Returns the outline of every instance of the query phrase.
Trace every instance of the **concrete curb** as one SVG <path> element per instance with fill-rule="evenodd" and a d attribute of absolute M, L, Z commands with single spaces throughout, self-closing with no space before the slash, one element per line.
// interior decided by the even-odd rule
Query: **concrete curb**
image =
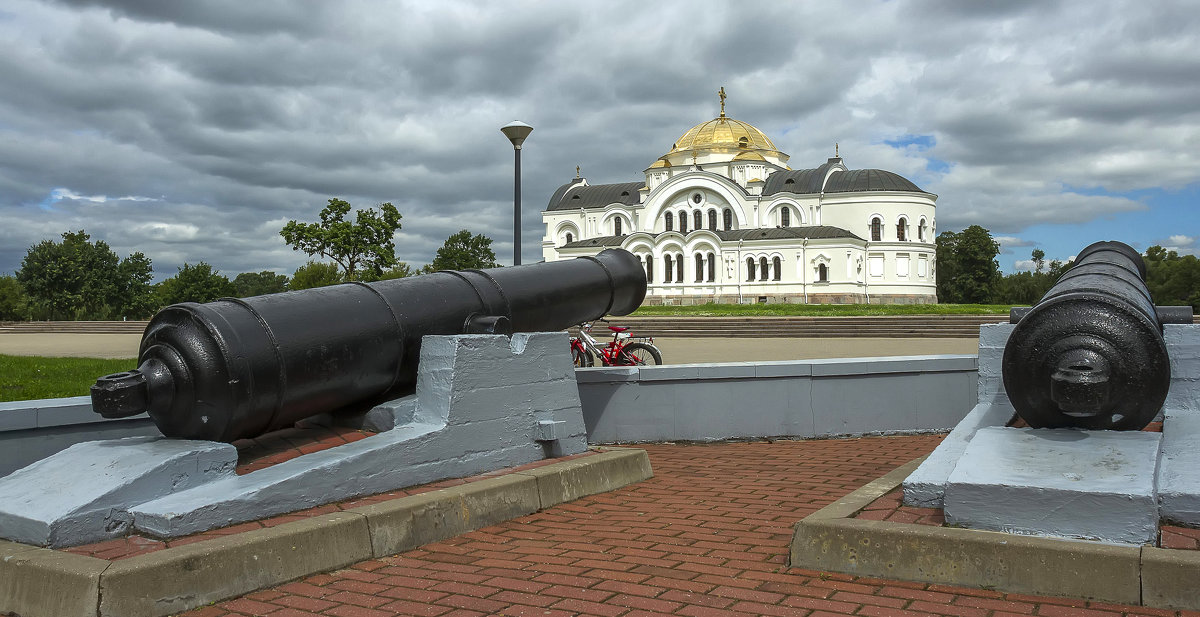
<path fill-rule="evenodd" d="M 1200 553 L 1135 546 L 1118 546 L 1082 541 L 1015 535 L 1005 533 L 868 520 L 850 518 L 875 500 L 899 486 L 922 459 L 917 459 L 874 481 L 795 524 L 788 566 L 866 576 L 984 588 L 1007 592 L 1070 597 L 1163 608 L 1200 609 L 1200 591 L 1194 584 L 1200 577 Z"/>
<path fill-rule="evenodd" d="M 376 504 L 172 548 L 117 561 L 110 561 L 0 540 L 0 614 L 13 613 L 26 617 L 161 617 L 317 573 L 408 550 L 592 494 L 612 490 L 653 477 L 648 456 L 644 450 L 614 449 L 579 458 Z"/>

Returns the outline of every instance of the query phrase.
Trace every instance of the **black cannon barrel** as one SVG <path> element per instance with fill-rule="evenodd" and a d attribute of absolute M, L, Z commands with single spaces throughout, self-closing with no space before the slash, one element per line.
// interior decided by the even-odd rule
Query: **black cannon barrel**
<path fill-rule="evenodd" d="M 1146 269 L 1139 252 L 1124 243 L 1110 241 L 1093 243 L 1080 252 L 1071 266 L 1037 304 L 1026 312 L 1014 309 L 1015 325 L 1005 347 L 1002 365 L 1004 386 L 1017 413 L 1032 427 L 1073 427 L 1097 429 L 1140 430 L 1154 419 L 1166 398 L 1170 382 L 1170 366 L 1159 315 L 1145 283 Z"/>
<path fill-rule="evenodd" d="M 143 335 L 137 370 L 101 377 L 92 388 L 93 409 L 105 417 L 125 417 L 146 411 L 166 437 L 226 441 L 256 436 L 310 416 L 413 391 L 422 336 L 440 334 L 554 331 L 610 314 L 625 315 L 639 307 L 646 294 L 646 277 L 638 259 L 626 250 L 609 249 L 594 257 L 485 270 L 449 271 L 367 284 L 355 283 L 241 299 L 223 299 L 204 304 L 186 303 L 169 306 L 154 316 Z"/>

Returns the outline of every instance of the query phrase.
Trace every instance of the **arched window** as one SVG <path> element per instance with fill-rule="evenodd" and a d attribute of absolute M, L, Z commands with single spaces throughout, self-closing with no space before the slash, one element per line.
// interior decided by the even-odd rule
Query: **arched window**
<path fill-rule="evenodd" d="M 755 261 L 753 257 L 748 257 L 746 262 L 747 268 L 747 281 L 755 281 Z"/>
<path fill-rule="evenodd" d="M 571 232 L 567 232 L 565 236 L 565 243 L 569 243 L 573 242 L 573 236 Z"/>
<path fill-rule="evenodd" d="M 790 208 L 785 207 L 781 209 L 780 216 L 780 223 L 782 227 L 790 227 Z"/>
<path fill-rule="evenodd" d="M 707 281 L 711 283 L 711 282 L 715 282 L 715 253 L 708 253 Z"/>
<path fill-rule="evenodd" d="M 687 215 L 685 211 L 679 211 L 679 230 L 681 234 L 686 234 L 688 229 L 688 222 Z"/>
<path fill-rule="evenodd" d="M 926 241 L 926 232 L 925 234 L 926 226 L 926 222 L 923 218 L 919 223 L 918 230 L 918 241 L 922 242 Z"/>
<path fill-rule="evenodd" d="M 673 265 L 673 260 L 671 255 L 668 254 L 664 256 L 665 266 L 663 283 L 672 283 Z"/>
<path fill-rule="evenodd" d="M 765 281 L 769 279 L 769 268 L 767 259 L 765 256 L 760 258 L 760 280 Z"/>
<path fill-rule="evenodd" d="M 666 231 L 673 231 L 673 213 L 667 211 L 664 216 L 665 226 Z"/>
<path fill-rule="evenodd" d="M 694 229 L 699 230 L 703 229 L 703 214 L 700 210 L 696 210 L 693 214 Z"/>
<path fill-rule="evenodd" d="M 717 213 L 715 209 L 709 209 L 708 212 L 708 229 L 715 232 L 717 229 Z"/>
<path fill-rule="evenodd" d="M 817 282 L 828 282 L 828 269 L 825 263 L 819 263 L 817 269 Z"/>
<path fill-rule="evenodd" d="M 907 233 L 906 229 L 907 225 L 907 218 L 902 218 L 898 220 L 897 229 L 897 241 L 907 241 Z"/>
<path fill-rule="evenodd" d="M 872 241 L 881 241 L 882 231 L 882 222 L 877 216 L 871 220 L 871 237 Z"/>
<path fill-rule="evenodd" d="M 676 265 L 677 275 L 676 277 L 677 281 L 681 283 L 684 282 L 684 263 L 683 254 L 676 255 Z"/>
<path fill-rule="evenodd" d="M 732 209 L 726 208 L 723 213 L 723 218 L 724 230 L 728 231 L 732 229 L 733 219 Z"/>
<path fill-rule="evenodd" d="M 704 270 L 703 255 L 700 253 L 695 253 L 695 282 L 699 283 L 703 281 Z"/>
<path fill-rule="evenodd" d="M 777 256 L 773 258 L 773 263 L 774 271 L 773 280 L 777 281 L 781 281 L 781 258 Z"/>
<path fill-rule="evenodd" d="M 615 217 L 614 220 L 613 227 L 614 231 L 614 235 L 618 236 L 622 235 L 622 219 L 619 217 Z"/>
<path fill-rule="evenodd" d="M 648 284 L 653 282 L 653 259 L 652 255 L 647 255 L 645 259 L 646 274 L 647 282 Z"/>

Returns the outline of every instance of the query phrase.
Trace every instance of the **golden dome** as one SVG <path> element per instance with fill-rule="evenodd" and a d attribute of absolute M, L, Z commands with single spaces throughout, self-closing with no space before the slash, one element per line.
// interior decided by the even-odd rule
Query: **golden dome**
<path fill-rule="evenodd" d="M 660 158 L 655 161 L 649 168 L 650 169 L 662 168 L 671 167 L 671 164 L 664 158 Z"/>
<path fill-rule="evenodd" d="M 669 154 L 682 152 L 686 153 L 695 150 L 728 149 L 752 149 L 776 151 L 776 147 L 768 137 L 754 126 L 722 115 L 712 120 L 696 125 L 685 133 L 673 146 Z"/>
<path fill-rule="evenodd" d="M 745 151 L 738 154 L 732 159 L 735 161 L 767 161 L 760 153 L 753 151 Z"/>

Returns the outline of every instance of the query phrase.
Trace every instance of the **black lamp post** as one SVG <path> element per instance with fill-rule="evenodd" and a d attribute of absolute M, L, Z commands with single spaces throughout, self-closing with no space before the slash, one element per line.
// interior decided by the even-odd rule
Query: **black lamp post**
<path fill-rule="evenodd" d="M 521 224 L 521 169 L 520 165 L 522 144 L 526 138 L 532 131 L 534 127 L 519 121 L 513 121 L 500 129 L 513 145 L 515 156 L 514 187 L 514 252 L 513 265 L 521 265 L 521 238 L 520 234 Z"/>

